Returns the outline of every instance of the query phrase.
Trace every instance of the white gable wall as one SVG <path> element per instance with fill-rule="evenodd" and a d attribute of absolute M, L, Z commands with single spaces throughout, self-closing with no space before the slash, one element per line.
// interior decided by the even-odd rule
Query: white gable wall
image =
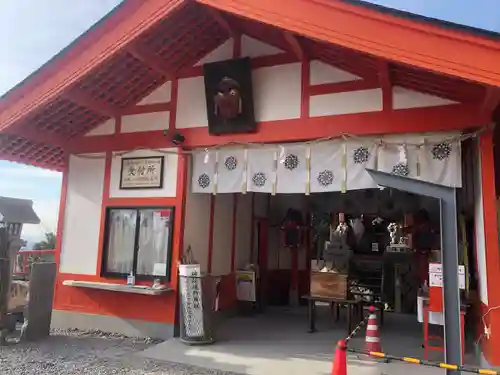
<path fill-rule="evenodd" d="M 101 214 L 105 168 L 105 154 L 95 154 L 90 158 L 80 157 L 72 155 L 69 161 L 69 172 L 66 197 L 59 271 L 63 273 L 86 275 L 96 275 L 97 270 L 98 248 L 100 230 Z"/>

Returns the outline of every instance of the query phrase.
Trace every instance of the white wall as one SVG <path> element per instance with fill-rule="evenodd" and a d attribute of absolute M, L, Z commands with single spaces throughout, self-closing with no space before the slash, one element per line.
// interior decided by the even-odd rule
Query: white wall
<path fill-rule="evenodd" d="M 487 270 L 486 253 L 484 226 L 484 211 L 482 189 L 481 155 L 478 150 L 475 164 L 474 195 L 474 212 L 476 256 L 478 265 L 477 271 L 479 284 L 479 293 L 481 301 L 488 306 Z M 493 220 L 496 218 L 490 218 Z"/>
<path fill-rule="evenodd" d="M 99 241 L 103 187 L 105 168 L 105 161 L 104 154 L 100 154 L 100 158 L 91 159 L 74 156 L 70 156 L 68 183 L 64 218 L 60 264 L 60 272 L 87 275 L 96 275 L 99 249 Z"/>
<path fill-rule="evenodd" d="M 393 87 L 393 109 L 400 109 L 413 108 L 439 106 L 453 104 L 457 104 L 459 103 L 450 100 L 427 94 L 423 93 L 397 86 Z"/>
<path fill-rule="evenodd" d="M 363 90 L 337 93 L 311 96 L 310 99 L 310 117 L 349 114 L 380 111 L 382 110 L 382 89 L 370 89 L 368 90 Z"/>
<path fill-rule="evenodd" d="M 111 135 L 115 133 L 115 119 L 109 119 L 109 120 L 99 125 L 95 128 L 89 131 L 85 136 L 94 136 Z"/>
<path fill-rule="evenodd" d="M 156 112 L 123 116 L 121 124 L 121 133 L 131 133 L 149 131 L 167 130 L 169 126 L 170 111 L 163 111 L 161 112 Z"/>
<path fill-rule="evenodd" d="M 189 186 L 186 197 L 185 215 L 184 240 L 183 245 L 185 251 L 190 245 L 195 259 L 200 265 L 202 272 L 207 272 L 208 254 L 209 221 L 210 219 L 210 204 L 211 194 L 202 194 L 192 193 L 190 188 L 191 180 L 192 179 L 188 178 L 188 184 Z"/>
<path fill-rule="evenodd" d="M 252 75 L 254 99 L 254 105 L 255 117 L 257 121 L 269 121 L 299 118 L 301 110 L 301 63 L 288 64 L 262 68 L 254 70 Z"/>
<path fill-rule="evenodd" d="M 177 178 L 178 156 L 174 147 L 169 149 L 161 149 L 165 152 L 173 152 L 170 154 L 165 154 L 160 152 L 148 150 L 139 150 L 122 155 L 124 158 L 133 157 L 164 156 L 164 165 L 163 188 L 159 189 L 144 189 L 122 190 L 119 188 L 120 184 L 120 178 L 122 157 L 116 154 L 114 154 L 111 166 L 110 187 L 110 198 L 126 198 L 135 197 L 139 198 L 156 197 L 176 197 Z"/>
<path fill-rule="evenodd" d="M 229 274 L 231 271 L 231 260 L 233 209 L 233 194 L 220 194 L 213 197 L 215 199 L 214 212 L 213 241 L 212 268 L 212 275 L 220 275 Z"/>
<path fill-rule="evenodd" d="M 313 85 L 333 83 L 347 82 L 361 79 L 361 77 L 352 74 L 317 60 L 311 60 L 310 63 L 310 84 Z"/>
<path fill-rule="evenodd" d="M 168 81 L 155 90 L 139 102 L 138 104 L 141 105 L 160 103 L 170 102 L 171 98 L 171 81 Z"/>

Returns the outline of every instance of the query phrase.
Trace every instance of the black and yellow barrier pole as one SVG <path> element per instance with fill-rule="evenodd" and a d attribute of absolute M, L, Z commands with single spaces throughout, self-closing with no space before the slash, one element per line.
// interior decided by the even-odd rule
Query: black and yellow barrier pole
<path fill-rule="evenodd" d="M 490 370 L 492 369 L 486 369 L 476 368 L 471 366 L 451 364 L 439 362 L 434 362 L 411 357 L 400 357 L 380 352 L 368 352 L 363 350 L 352 348 L 347 348 L 348 352 L 370 356 L 371 357 L 385 359 L 389 361 L 397 361 L 404 362 L 417 365 L 423 365 L 423 366 L 440 368 L 448 370 L 460 371 L 479 374 L 484 375 L 500 375 L 500 371 Z"/>

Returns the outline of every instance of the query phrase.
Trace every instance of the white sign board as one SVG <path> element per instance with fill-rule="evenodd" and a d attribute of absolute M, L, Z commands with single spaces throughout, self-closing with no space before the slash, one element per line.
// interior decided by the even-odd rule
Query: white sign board
<path fill-rule="evenodd" d="M 203 314 L 201 277 L 201 269 L 200 265 L 179 265 L 181 303 L 183 315 L 183 320 L 185 331 L 187 337 L 200 337 L 204 335 Z"/>
<path fill-rule="evenodd" d="M 251 271 L 236 271 L 236 280 L 237 300 L 241 301 L 245 301 L 256 302 L 256 289 L 255 276 L 255 272 Z"/>
<path fill-rule="evenodd" d="M 443 287 L 443 282 L 442 265 L 438 263 L 429 263 L 429 287 Z M 459 288 L 465 290 L 465 267 L 462 265 L 458 265 Z"/>

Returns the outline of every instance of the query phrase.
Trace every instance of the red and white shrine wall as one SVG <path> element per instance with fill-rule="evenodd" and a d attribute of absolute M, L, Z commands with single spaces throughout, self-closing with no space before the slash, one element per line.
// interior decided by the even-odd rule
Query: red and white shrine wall
<path fill-rule="evenodd" d="M 331 119 L 353 133 L 368 134 L 361 126 L 346 125 L 363 113 L 383 114 L 389 111 L 408 109 L 405 115 L 412 120 L 406 121 L 399 132 L 421 132 L 422 127 L 413 128 L 413 124 L 426 120 L 443 130 L 454 130 L 454 121 L 466 121 L 455 102 L 399 87 L 382 87 L 379 82 L 368 81 L 350 73 L 317 61 L 300 61 L 293 55 L 243 35 L 240 40 L 228 40 L 180 77 L 164 84 L 120 117 L 110 120 L 91 131 L 75 146 L 75 155 L 69 156 L 69 167 L 64 176 L 60 221 L 61 236 L 59 270 L 54 305 L 57 324 L 99 328 L 137 334 L 149 334 L 151 323 L 160 324 L 165 336 L 170 335 L 175 313 L 175 292 L 165 296 L 147 296 L 96 290 L 87 290 L 61 285 L 64 280 L 110 282 L 101 276 L 104 239 L 105 212 L 107 207 L 174 207 L 172 275 L 176 275 L 177 260 L 181 251 L 190 245 L 203 270 L 223 277 L 223 294 L 222 307 L 230 307 L 235 290 L 231 274 L 250 260 L 256 245 L 255 234 L 252 228 L 252 217 L 267 217 L 271 223 L 281 221 L 288 207 L 303 204 L 302 195 L 273 197 L 270 208 L 267 194 L 194 194 L 190 188 L 190 163 L 187 157 L 178 155 L 163 132 L 168 129 L 171 135 L 180 130 L 186 137 L 186 146 L 195 148 L 227 142 L 231 137 L 208 137 L 204 82 L 201 65 L 205 63 L 247 56 L 252 58 L 255 117 L 261 128 L 257 134 L 240 138 L 244 141 L 279 142 L 310 139 L 326 132 L 318 125 L 314 128 L 297 126 L 296 122 L 306 118 Z M 164 183 L 162 189 L 120 190 L 119 183 L 122 153 L 124 157 L 165 155 Z M 279 229 L 272 229 L 269 234 L 269 269 L 290 270 L 290 256 L 279 249 Z M 427 116 L 432 112 L 410 112 L 431 107 L 445 111 L 449 117 L 444 121 Z M 372 134 L 382 134 L 388 125 L 380 116 L 379 130 L 370 122 Z M 299 261 L 300 269 L 305 269 L 305 258 Z M 176 289 L 177 277 L 171 277 L 172 286 Z M 485 233 L 485 244 L 493 234 Z M 482 216 L 488 217 L 486 205 Z M 482 200 L 490 199 L 491 191 Z"/>

